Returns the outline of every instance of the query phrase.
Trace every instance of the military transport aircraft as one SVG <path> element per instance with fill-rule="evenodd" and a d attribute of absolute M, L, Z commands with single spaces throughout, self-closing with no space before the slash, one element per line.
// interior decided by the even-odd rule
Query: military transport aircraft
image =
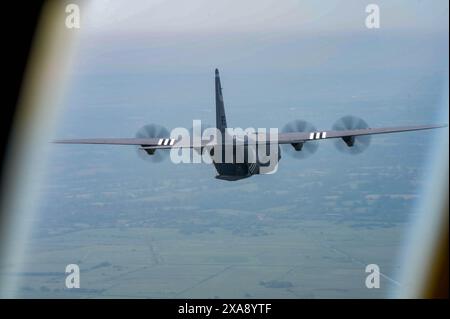
<path fill-rule="evenodd" d="M 297 158 L 303 158 L 315 152 L 318 146 L 317 142 L 321 140 L 334 139 L 339 150 L 343 150 L 353 154 L 360 153 L 370 145 L 370 135 L 424 130 L 444 127 L 448 125 L 426 125 L 378 128 L 371 128 L 361 119 L 351 116 L 345 116 L 336 122 L 332 130 L 317 130 L 307 122 L 299 120 L 288 123 L 280 133 L 274 138 L 263 138 L 266 146 L 274 144 L 283 145 L 287 147 L 286 151 Z M 156 162 L 160 161 L 163 157 L 164 150 L 173 149 L 194 149 L 202 153 L 205 149 L 209 150 L 210 155 L 214 155 L 214 149 L 224 150 L 225 139 L 220 143 L 215 139 L 200 139 L 199 143 L 194 143 L 192 139 L 178 139 L 171 136 L 167 130 L 161 126 L 153 124 L 149 124 L 140 129 L 134 138 L 100 138 L 56 140 L 55 143 L 74 144 L 99 144 L 122 145 L 136 145 L 140 153 Z M 255 160 L 245 159 L 241 161 L 224 162 L 220 160 L 212 160 L 218 174 L 215 178 L 232 181 L 249 177 L 258 174 L 263 174 L 264 163 L 256 156 Z M 226 135 L 228 130 L 219 72 L 216 68 L 215 73 L 216 126 L 217 132 Z M 248 144 L 248 139 L 240 139 L 245 148 Z M 235 148 L 237 143 L 235 137 L 232 141 Z M 277 160 L 281 158 L 278 151 Z"/>

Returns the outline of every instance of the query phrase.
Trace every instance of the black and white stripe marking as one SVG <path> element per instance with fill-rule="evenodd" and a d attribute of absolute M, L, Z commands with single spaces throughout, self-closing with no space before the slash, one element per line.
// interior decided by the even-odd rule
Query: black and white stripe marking
<path fill-rule="evenodd" d="M 321 131 L 323 132 L 311 132 L 309 138 L 310 140 L 317 139 L 322 139 L 326 138 L 327 132 L 325 131 Z"/>
<path fill-rule="evenodd" d="M 249 163 L 249 170 L 251 174 L 254 174 L 256 171 L 257 167 L 256 163 Z"/>
<path fill-rule="evenodd" d="M 174 145 L 175 139 L 171 139 L 161 138 L 163 139 L 159 139 L 158 144 L 160 146 L 165 146 L 169 145 L 170 146 Z"/>

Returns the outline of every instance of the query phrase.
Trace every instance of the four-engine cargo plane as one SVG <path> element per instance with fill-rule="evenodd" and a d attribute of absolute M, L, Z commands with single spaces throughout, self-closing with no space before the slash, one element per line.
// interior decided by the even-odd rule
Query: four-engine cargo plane
<path fill-rule="evenodd" d="M 298 120 L 287 124 L 283 131 L 277 135 L 275 139 L 265 138 L 265 145 L 276 144 L 286 145 L 287 149 L 294 157 L 303 158 L 314 152 L 317 148 L 317 142 L 321 140 L 334 139 L 339 150 L 345 149 L 351 153 L 358 153 L 364 150 L 369 144 L 371 135 L 432 129 L 447 126 L 445 125 L 425 125 L 377 128 L 371 128 L 361 119 L 351 116 L 347 116 L 340 119 L 334 126 L 332 130 L 317 130 L 307 122 Z M 135 138 L 100 138 L 57 140 L 56 143 L 77 144 L 135 145 L 143 152 L 157 161 L 163 156 L 159 152 L 169 149 L 181 149 L 185 148 L 196 149 L 208 149 L 212 156 L 215 149 L 224 149 L 225 138 L 220 145 L 211 140 L 200 139 L 200 145 L 194 143 L 192 139 L 176 139 L 170 136 L 168 131 L 159 125 L 147 125 L 139 131 Z M 256 174 L 260 174 L 264 165 L 257 156 L 255 160 L 250 161 L 247 159 L 242 162 L 232 162 L 212 161 L 218 174 L 215 178 L 232 181 L 246 178 Z M 218 70 L 216 68 L 215 73 L 216 131 L 226 135 L 228 130 L 220 79 Z M 233 143 L 237 142 L 235 137 Z M 281 158 L 278 152 L 278 159 Z M 247 140 L 243 143 L 247 145 Z"/>

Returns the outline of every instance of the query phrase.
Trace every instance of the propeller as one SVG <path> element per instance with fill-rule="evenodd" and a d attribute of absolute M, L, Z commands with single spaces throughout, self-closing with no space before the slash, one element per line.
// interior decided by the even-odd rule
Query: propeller
<path fill-rule="evenodd" d="M 303 159 L 308 157 L 316 152 L 318 148 L 318 141 L 307 141 L 301 144 L 291 145 L 287 144 L 283 145 L 284 151 L 293 157 L 299 159 Z M 295 120 L 290 122 L 283 127 L 282 132 L 286 133 L 295 132 L 313 132 L 317 131 L 315 127 L 307 121 L 301 120 Z"/>
<path fill-rule="evenodd" d="M 335 139 L 335 145 L 338 150 L 344 153 L 353 154 L 357 154 L 361 153 L 366 150 L 369 146 L 371 141 L 371 135 L 364 135 L 362 136 L 352 136 L 345 139 L 341 138 Z M 349 115 L 343 117 L 336 122 L 333 126 L 333 130 L 341 131 L 344 130 L 351 130 L 364 129 L 369 128 L 368 124 L 362 119 L 354 116 Z"/>
<path fill-rule="evenodd" d="M 160 125 L 154 124 L 147 124 L 139 129 L 136 134 L 136 138 L 169 138 L 170 134 L 168 130 L 164 127 Z M 140 148 L 140 145 L 137 149 L 138 156 L 143 159 L 154 163 L 158 163 L 163 161 L 168 155 L 168 151 L 164 150 L 155 150 L 152 155 L 151 150 L 145 150 Z"/>

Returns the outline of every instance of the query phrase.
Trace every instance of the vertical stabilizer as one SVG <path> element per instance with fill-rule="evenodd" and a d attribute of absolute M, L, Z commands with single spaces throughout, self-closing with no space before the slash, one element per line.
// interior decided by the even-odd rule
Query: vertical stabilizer
<path fill-rule="evenodd" d="M 215 87 L 216 109 L 216 125 L 217 129 L 223 133 L 225 132 L 225 128 L 227 127 L 226 117 L 224 108 L 224 104 L 221 85 L 219 72 L 218 69 L 215 69 Z"/>

